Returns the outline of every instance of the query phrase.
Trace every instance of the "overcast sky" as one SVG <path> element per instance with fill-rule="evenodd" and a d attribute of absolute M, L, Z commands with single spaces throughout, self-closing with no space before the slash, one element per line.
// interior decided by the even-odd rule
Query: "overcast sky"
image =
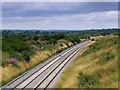
<path fill-rule="evenodd" d="M 54 29 L 75 30 L 79 30 L 97 28 L 114 28 L 118 27 L 118 3 L 116 2 L 57 2 L 25 2 L 6 2 L 2 3 L 2 18 L 3 28 L 16 29 L 38 29 L 42 30 L 49 29 Z"/>

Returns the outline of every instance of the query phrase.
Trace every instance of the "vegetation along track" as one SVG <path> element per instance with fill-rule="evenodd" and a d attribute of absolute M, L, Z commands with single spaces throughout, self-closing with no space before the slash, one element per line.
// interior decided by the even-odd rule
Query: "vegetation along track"
<path fill-rule="evenodd" d="M 87 43 L 88 42 L 82 42 L 84 43 L 80 44 L 77 45 L 65 52 L 61 55 L 60 55 L 56 58 L 54 59 L 50 62 L 49 62 L 43 66 L 36 69 L 35 70 L 33 69 L 34 71 L 24 75 L 24 76 L 19 78 L 15 80 L 11 83 L 8 84 L 3 87 L 3 88 L 7 88 L 11 89 L 9 88 L 13 89 L 18 88 L 24 89 L 22 88 L 47 88 L 47 87 L 50 83 L 55 77 L 59 72 L 71 59 L 74 55 L 82 49 L 83 45 Z M 46 82 L 47 80 L 47 84 Z"/>

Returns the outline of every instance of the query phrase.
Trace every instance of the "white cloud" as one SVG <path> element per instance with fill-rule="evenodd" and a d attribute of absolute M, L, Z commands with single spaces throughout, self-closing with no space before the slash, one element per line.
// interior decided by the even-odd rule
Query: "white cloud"
<path fill-rule="evenodd" d="M 108 17 L 110 18 L 114 18 L 118 17 L 118 11 L 109 11 L 107 14 Z"/>
<path fill-rule="evenodd" d="M 96 28 L 105 28 L 118 27 L 117 21 L 118 17 L 117 11 L 108 11 L 104 12 L 97 12 L 86 14 L 80 14 L 66 15 L 62 16 L 46 17 L 26 17 L 28 18 L 21 17 L 13 18 L 15 17 L 11 18 L 6 18 L 5 21 L 10 21 L 11 19 L 11 23 L 8 23 L 4 22 L 4 18 L 3 21 L 3 28 L 21 28 L 25 29 L 29 28 L 44 29 L 79 29 Z"/>

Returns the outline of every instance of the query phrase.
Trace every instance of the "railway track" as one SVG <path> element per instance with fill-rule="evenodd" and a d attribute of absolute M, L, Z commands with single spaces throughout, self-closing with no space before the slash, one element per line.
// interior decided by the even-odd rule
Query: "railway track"
<path fill-rule="evenodd" d="M 76 54 L 82 50 L 86 44 L 87 43 L 91 42 L 89 41 L 85 41 L 87 42 L 83 42 L 70 48 L 55 56 L 51 58 L 45 62 L 37 66 L 31 70 L 27 72 L 15 79 L 9 83 L 2 87 L 2 89 L 6 89 L 13 90 L 19 89 L 23 90 L 27 88 L 33 88 L 34 90 L 39 89 L 45 89 L 51 87 L 55 81 L 53 81 L 57 79 L 55 78 L 60 75 L 58 74 L 65 69 L 63 68 L 68 65 L 67 64 L 73 59 L 71 58 L 74 58 Z"/>

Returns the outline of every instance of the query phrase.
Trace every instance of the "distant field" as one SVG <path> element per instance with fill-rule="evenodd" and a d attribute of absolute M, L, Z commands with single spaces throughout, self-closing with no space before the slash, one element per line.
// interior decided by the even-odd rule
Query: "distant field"
<path fill-rule="evenodd" d="M 60 79 L 56 85 L 56 88 L 118 88 L 118 36 L 114 35 L 110 35 L 103 37 L 94 42 L 85 49 L 82 54 L 80 52 L 80 54 L 77 58 L 66 70 L 63 74 Z"/>

